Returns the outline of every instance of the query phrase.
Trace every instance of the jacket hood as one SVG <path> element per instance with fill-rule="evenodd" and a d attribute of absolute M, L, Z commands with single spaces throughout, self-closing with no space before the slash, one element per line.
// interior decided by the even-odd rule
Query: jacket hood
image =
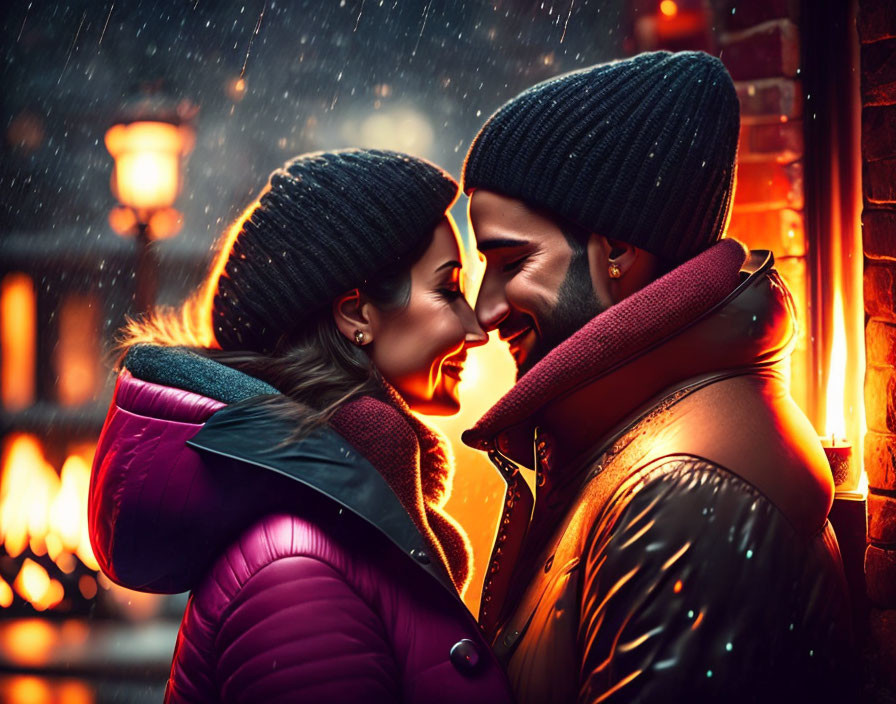
<path fill-rule="evenodd" d="M 88 519 L 92 548 L 103 571 L 116 583 L 138 590 L 173 594 L 195 588 L 211 561 L 257 519 L 273 511 L 295 511 L 310 502 L 317 506 L 328 501 L 361 517 L 408 554 L 424 553 L 427 545 L 396 496 L 379 472 L 340 435 L 327 426 L 297 442 L 287 442 L 293 430 L 291 422 L 276 414 L 268 400 L 274 389 L 263 382 L 183 349 L 140 345 L 127 354 L 95 455 L 88 504 Z M 451 580 L 438 560 L 422 567 L 453 592 Z M 173 379 L 177 385 L 163 383 Z"/>
<path fill-rule="evenodd" d="M 764 250 L 747 254 L 739 242 L 727 238 L 600 314 L 542 359 L 463 436 L 464 443 L 481 450 L 497 449 L 520 465 L 533 467 L 533 432 L 539 421 L 582 393 L 603 400 L 594 411 L 601 418 L 592 420 L 605 432 L 667 390 L 703 374 L 762 366 L 772 367 L 786 360 L 795 338 L 795 318 L 789 293 L 773 268 L 773 256 Z"/>

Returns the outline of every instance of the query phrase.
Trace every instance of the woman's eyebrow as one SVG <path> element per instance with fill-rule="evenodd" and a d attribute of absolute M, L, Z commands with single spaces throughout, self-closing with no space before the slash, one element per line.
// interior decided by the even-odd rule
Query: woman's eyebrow
<path fill-rule="evenodd" d="M 452 260 L 444 263 L 434 271 L 439 272 L 445 269 L 462 268 L 462 264 L 456 260 Z"/>
<path fill-rule="evenodd" d="M 523 240 L 505 237 L 506 238 L 496 238 L 477 243 L 477 249 L 482 253 L 497 249 L 518 247 L 527 245 L 530 242 Z"/>

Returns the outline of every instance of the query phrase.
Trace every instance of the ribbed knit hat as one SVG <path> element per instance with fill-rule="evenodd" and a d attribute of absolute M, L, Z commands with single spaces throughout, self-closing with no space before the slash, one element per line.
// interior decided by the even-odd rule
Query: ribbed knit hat
<path fill-rule="evenodd" d="M 426 242 L 458 195 L 458 185 L 447 173 L 427 161 L 404 154 L 377 150 L 349 150 L 301 155 L 272 173 L 268 187 L 237 235 L 217 285 L 212 312 L 213 333 L 222 349 L 270 352 L 280 337 L 332 302 L 335 297 L 391 271 Z"/>
<path fill-rule="evenodd" d="M 726 230 L 734 187 L 739 123 L 739 104 L 731 78 L 718 58 L 699 52 L 654 52 L 565 74 L 536 85 L 505 104 L 484 125 L 471 146 L 463 171 L 464 190 L 482 188 L 500 193 L 562 216 L 590 232 L 627 242 L 673 262 L 685 261 L 721 238 Z"/>

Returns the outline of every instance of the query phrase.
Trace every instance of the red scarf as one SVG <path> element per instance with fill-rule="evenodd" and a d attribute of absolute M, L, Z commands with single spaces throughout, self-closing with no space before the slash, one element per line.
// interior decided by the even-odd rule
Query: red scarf
<path fill-rule="evenodd" d="M 444 563 L 459 593 L 463 595 L 472 575 L 472 549 L 464 529 L 443 510 L 450 494 L 454 465 L 447 443 L 441 436 L 414 416 L 405 402 L 393 388 L 385 384 L 386 400 L 365 396 L 346 403 L 332 417 L 330 424 L 342 435 L 375 467 L 391 487 L 429 545 L 430 551 Z"/>

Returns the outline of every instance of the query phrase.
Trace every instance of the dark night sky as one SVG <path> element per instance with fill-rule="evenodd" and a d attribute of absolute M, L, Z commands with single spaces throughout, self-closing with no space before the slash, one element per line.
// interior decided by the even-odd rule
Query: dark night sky
<path fill-rule="evenodd" d="M 196 146 L 188 161 L 184 192 L 178 204 L 185 216 L 185 229 L 177 239 L 160 246 L 204 251 L 261 188 L 271 170 L 290 157 L 306 151 L 353 146 L 390 146 L 418 152 L 457 174 L 470 141 L 485 118 L 507 98 L 546 77 L 621 55 L 627 23 L 623 0 L 557 2 L 357 0 L 132 1 L 43 3 L 15 0 L 2 9 L 2 122 L 5 134 L 0 169 L 0 233 L 90 229 L 91 237 L 115 237 L 104 223 L 114 201 L 108 187 L 112 161 L 103 144 L 103 134 L 124 102 L 153 87 L 175 103 L 183 101 L 198 105 Z M 246 92 L 236 101 L 231 87 L 245 67 Z"/>

